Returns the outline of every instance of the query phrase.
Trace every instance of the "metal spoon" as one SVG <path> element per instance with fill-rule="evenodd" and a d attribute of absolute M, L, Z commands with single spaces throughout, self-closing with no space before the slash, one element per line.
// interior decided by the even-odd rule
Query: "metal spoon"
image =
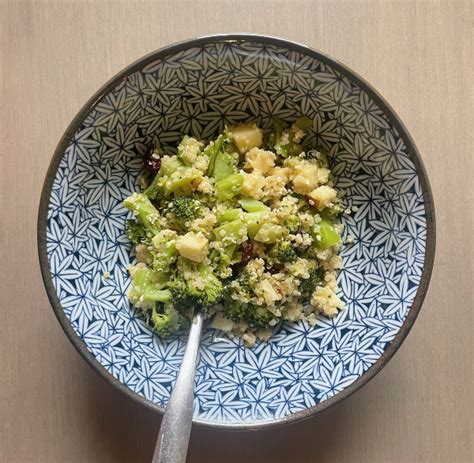
<path fill-rule="evenodd" d="M 192 424 L 194 391 L 194 383 L 196 363 L 200 340 L 203 322 L 202 313 L 197 313 L 193 318 L 188 340 L 185 352 L 176 383 L 169 399 L 162 421 L 152 461 L 154 463 L 185 463 L 189 442 Z"/>

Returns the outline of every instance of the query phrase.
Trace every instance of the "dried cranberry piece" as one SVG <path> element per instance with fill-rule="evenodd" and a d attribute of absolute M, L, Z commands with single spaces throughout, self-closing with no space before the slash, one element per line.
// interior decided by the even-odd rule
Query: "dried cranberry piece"
<path fill-rule="evenodd" d="M 147 148 L 146 152 L 143 156 L 143 160 L 144 166 L 146 170 L 153 174 L 155 174 L 159 171 L 161 164 L 161 159 L 156 157 L 153 153 L 154 153 L 155 147 L 152 143 Z"/>
<path fill-rule="evenodd" d="M 242 249 L 242 254 L 241 263 L 246 264 L 250 261 L 253 255 L 253 244 L 249 241 L 247 241 L 243 244 Z"/>

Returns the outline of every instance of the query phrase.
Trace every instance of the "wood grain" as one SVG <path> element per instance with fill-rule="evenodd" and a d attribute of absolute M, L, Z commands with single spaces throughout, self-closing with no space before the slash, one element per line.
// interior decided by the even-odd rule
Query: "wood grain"
<path fill-rule="evenodd" d="M 438 232 L 436 263 L 429 293 L 416 325 L 395 358 L 367 387 L 345 402 L 311 420 L 280 429 L 256 433 L 212 432 L 197 428 L 192 435 L 189 462 L 474 462 L 473 438 L 474 378 L 472 269 L 474 80 L 474 3 L 470 1 L 418 2 L 348 2 L 215 0 L 103 2 L 68 1 L 0 1 L 0 161 L 2 217 L 0 231 L 1 286 L 0 291 L 0 462 L 149 462 L 159 424 L 158 418 L 120 395 L 94 373 L 77 354 L 60 329 L 47 300 L 38 268 L 35 233 L 39 194 L 50 157 L 64 129 L 86 99 L 117 71 L 145 53 L 184 38 L 212 33 L 245 31 L 280 36 L 313 46 L 341 60 L 365 77 L 385 96 L 405 122 L 420 149 L 430 177 L 436 205 Z"/>

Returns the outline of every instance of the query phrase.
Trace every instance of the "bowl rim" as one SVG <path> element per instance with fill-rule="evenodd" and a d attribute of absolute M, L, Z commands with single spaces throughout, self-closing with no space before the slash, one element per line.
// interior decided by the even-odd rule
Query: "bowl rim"
<path fill-rule="evenodd" d="M 218 42 L 247 42 L 279 46 L 311 57 L 329 65 L 356 83 L 382 110 L 405 144 L 408 153 L 415 167 L 423 195 L 427 232 L 423 268 L 421 277 L 416 294 L 407 316 L 395 337 L 376 362 L 349 386 L 329 399 L 309 408 L 281 418 L 245 423 L 229 423 L 193 418 L 193 424 L 212 429 L 246 431 L 272 428 L 307 419 L 344 400 L 370 381 L 375 375 L 381 371 L 402 344 L 412 327 L 419 313 L 428 289 L 434 261 L 436 236 L 435 213 L 432 193 L 426 170 L 418 150 L 411 136 L 399 117 L 393 109 L 377 91 L 362 77 L 346 65 L 324 53 L 302 44 L 277 37 L 246 33 L 231 33 L 227 34 L 217 34 L 188 39 L 166 46 L 145 55 L 123 69 L 106 82 L 82 107 L 65 130 L 55 150 L 47 171 L 42 189 L 39 206 L 37 226 L 37 240 L 39 260 L 43 282 L 52 308 L 63 330 L 76 349 L 91 367 L 104 379 L 128 397 L 151 410 L 162 414 L 165 409 L 133 391 L 110 373 L 93 355 L 88 349 L 85 343 L 76 333 L 70 321 L 65 314 L 53 284 L 49 266 L 46 237 L 48 220 L 47 216 L 50 196 L 55 176 L 64 153 L 72 138 L 92 108 L 121 81 L 152 62 L 190 48 Z"/>

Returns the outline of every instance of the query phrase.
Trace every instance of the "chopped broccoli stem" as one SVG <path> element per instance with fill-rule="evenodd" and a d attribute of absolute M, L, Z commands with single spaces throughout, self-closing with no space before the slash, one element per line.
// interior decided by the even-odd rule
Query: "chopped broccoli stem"
<path fill-rule="evenodd" d="M 283 229 L 281 226 L 267 223 L 264 223 L 260 228 L 256 234 L 254 238 L 257 241 L 264 243 L 275 243 L 282 237 Z"/>
<path fill-rule="evenodd" d="M 168 290 L 163 290 L 158 288 L 158 282 L 156 273 L 152 270 L 145 267 L 135 269 L 132 279 L 132 286 L 129 292 L 129 297 L 132 303 L 145 309 L 154 307 L 156 302 L 168 302 L 171 297 L 171 292 Z"/>
<path fill-rule="evenodd" d="M 133 213 L 145 230 L 153 236 L 159 232 L 160 230 L 159 220 L 160 216 L 158 211 L 144 194 L 134 193 L 133 195 L 124 200 L 123 205 Z"/>
<path fill-rule="evenodd" d="M 260 201 L 253 199 L 245 198 L 243 198 L 238 201 L 244 210 L 250 213 L 264 211 L 269 209 Z"/>
<path fill-rule="evenodd" d="M 165 195 L 168 196 L 172 194 L 188 196 L 194 192 L 195 188 L 202 178 L 202 172 L 196 168 L 190 167 L 181 167 L 172 173 L 164 184 Z"/>
<path fill-rule="evenodd" d="M 235 165 L 235 160 L 233 156 L 229 153 L 219 152 L 215 159 L 215 163 L 212 175 L 215 179 L 217 183 L 218 182 L 224 179 L 237 172 Z"/>
<path fill-rule="evenodd" d="M 315 246 L 321 249 L 326 249 L 340 242 L 340 237 L 332 225 L 326 220 L 322 218 L 321 222 L 313 227 L 312 234 L 315 237 L 314 242 Z M 320 239 L 317 238 L 320 237 Z"/>
<path fill-rule="evenodd" d="M 239 218 L 242 213 L 242 210 L 237 208 L 233 208 L 235 209 L 227 209 L 220 213 L 217 217 L 218 222 L 223 223 L 221 222 L 226 222 L 236 220 Z"/>
<path fill-rule="evenodd" d="M 215 168 L 216 159 L 219 153 L 224 152 L 226 148 L 230 141 L 227 135 L 220 135 L 215 141 L 211 141 L 204 150 L 203 154 L 209 157 L 209 161 L 207 171 L 207 175 L 212 176 Z"/>
<path fill-rule="evenodd" d="M 242 188 L 244 179 L 242 174 L 233 174 L 220 181 L 216 183 L 217 195 L 217 199 L 220 201 L 226 201 L 231 199 L 240 193 Z"/>
<path fill-rule="evenodd" d="M 161 166 L 159 171 L 158 173 L 158 177 L 169 176 L 179 168 L 184 166 L 183 165 L 183 164 L 178 158 L 169 156 L 163 156 L 161 162 Z"/>
<path fill-rule="evenodd" d="M 261 212 L 255 212 L 251 213 L 245 213 L 244 220 L 247 226 L 248 235 L 252 239 L 254 239 L 256 235 L 262 226 L 264 222 L 264 214 Z"/>
<path fill-rule="evenodd" d="M 224 224 L 214 229 L 214 234 L 216 241 L 227 241 L 234 244 L 239 244 L 247 239 L 247 227 L 242 221 L 238 220 L 233 221 L 224 223 Z"/>

